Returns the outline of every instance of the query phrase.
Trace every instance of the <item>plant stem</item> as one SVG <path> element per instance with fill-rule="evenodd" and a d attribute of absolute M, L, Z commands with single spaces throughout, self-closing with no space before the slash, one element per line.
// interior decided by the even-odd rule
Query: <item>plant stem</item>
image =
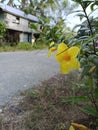
<path fill-rule="evenodd" d="M 94 36 L 93 35 L 92 27 L 90 21 L 86 12 L 86 10 L 82 3 L 81 2 L 81 6 L 85 14 L 85 16 L 87 20 L 90 31 L 90 36 Z M 95 41 L 93 39 L 93 45 L 95 55 L 96 54 Z"/>
<path fill-rule="evenodd" d="M 94 106 L 98 113 L 98 105 L 97 107 L 96 101 L 94 97 L 93 92 L 90 92 L 90 96 L 89 97 L 91 102 Z"/>

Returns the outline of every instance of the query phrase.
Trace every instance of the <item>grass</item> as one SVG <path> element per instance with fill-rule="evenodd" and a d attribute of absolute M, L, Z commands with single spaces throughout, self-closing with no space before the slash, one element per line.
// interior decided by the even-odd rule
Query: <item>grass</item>
<path fill-rule="evenodd" d="M 75 122 L 79 119 L 83 119 L 87 118 L 74 104 L 70 103 L 63 103 L 62 100 L 63 99 L 67 97 L 72 96 L 73 92 L 73 87 L 75 86 L 71 83 L 75 82 L 74 83 L 78 81 L 78 83 L 80 82 L 78 79 L 76 74 L 71 74 L 67 76 L 58 74 L 48 80 L 47 80 L 36 86 L 31 89 L 21 92 L 20 99 L 21 100 L 13 100 L 10 105 L 4 107 L 3 114 L 1 121 L 2 122 L 3 121 L 4 122 L 4 119 L 6 119 L 5 123 L 3 123 L 1 124 L 7 124 L 8 122 L 8 127 L 11 123 L 13 127 L 14 124 L 15 126 L 15 122 L 17 122 L 16 127 L 18 127 L 18 130 L 62 130 L 68 130 L 71 123 L 71 122 Z M 81 94 L 82 92 L 78 86 L 76 93 Z M 9 130 L 12 128 L 7 128 L 7 130 Z M 7 122 L 7 116 L 9 120 Z M 21 124 L 20 126 L 18 125 Z"/>
<path fill-rule="evenodd" d="M 32 44 L 27 42 L 22 42 L 24 43 L 19 43 L 19 44 L 15 46 L 11 46 L 7 44 L 0 46 L 0 52 L 4 52 L 17 51 L 21 51 L 21 50 L 23 51 L 27 50 L 25 51 L 30 51 L 38 49 L 45 49 L 48 47 L 44 44 L 39 44 L 35 43 L 33 46 Z"/>

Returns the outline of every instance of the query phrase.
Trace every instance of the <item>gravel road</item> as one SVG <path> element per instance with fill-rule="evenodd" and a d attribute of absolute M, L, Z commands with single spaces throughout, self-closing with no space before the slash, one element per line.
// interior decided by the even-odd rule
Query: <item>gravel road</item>
<path fill-rule="evenodd" d="M 14 52 L 4 52 L 0 53 L 0 104 L 1 106 L 10 101 L 13 96 L 20 91 L 23 90 L 30 88 L 44 80 L 45 80 L 58 73 L 59 73 L 59 70 L 57 62 L 56 63 L 54 57 L 48 58 L 47 57 L 47 50 L 36 50 L 38 51 L 34 51 L 26 52 L 28 51 Z"/>

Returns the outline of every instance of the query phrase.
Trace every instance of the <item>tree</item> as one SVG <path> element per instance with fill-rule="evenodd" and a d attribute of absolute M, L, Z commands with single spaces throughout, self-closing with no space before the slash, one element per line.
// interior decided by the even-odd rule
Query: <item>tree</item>
<path fill-rule="evenodd" d="M 71 29 L 67 28 L 66 23 L 66 17 L 69 12 L 69 10 L 72 10 L 72 6 L 70 6 L 69 2 L 64 0 L 58 1 L 60 0 L 54 0 L 56 1 L 50 0 L 46 0 L 48 1 L 42 0 L 38 1 L 37 0 L 35 4 L 33 0 L 32 3 L 32 4 L 34 7 L 33 9 L 31 5 L 27 8 L 26 7 L 24 11 L 27 13 L 32 12 L 32 14 L 36 15 L 40 20 L 42 28 L 43 29 L 39 31 L 40 35 L 39 39 L 36 41 L 40 43 L 41 42 L 49 43 L 50 42 L 53 40 L 57 43 L 60 41 L 64 41 L 65 39 L 65 37 L 66 33 Z M 37 30 L 37 26 L 39 25 L 33 24 L 31 26 L 32 28 Z M 36 25 L 36 27 L 34 26 Z"/>

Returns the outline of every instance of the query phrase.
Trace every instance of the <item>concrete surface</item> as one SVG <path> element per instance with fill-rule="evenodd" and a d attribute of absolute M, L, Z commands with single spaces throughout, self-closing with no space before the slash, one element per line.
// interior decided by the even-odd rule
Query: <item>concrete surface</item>
<path fill-rule="evenodd" d="M 47 57 L 47 50 L 36 50 L 38 51 L 34 51 L 26 52 L 27 51 L 21 52 L 4 52 L 0 53 L 0 105 L 2 105 L 9 101 L 18 91 L 24 90 L 34 86 L 42 81 L 47 79 L 58 73 L 59 73 L 59 66 L 57 62 L 56 63 L 54 57 L 48 58 Z"/>

